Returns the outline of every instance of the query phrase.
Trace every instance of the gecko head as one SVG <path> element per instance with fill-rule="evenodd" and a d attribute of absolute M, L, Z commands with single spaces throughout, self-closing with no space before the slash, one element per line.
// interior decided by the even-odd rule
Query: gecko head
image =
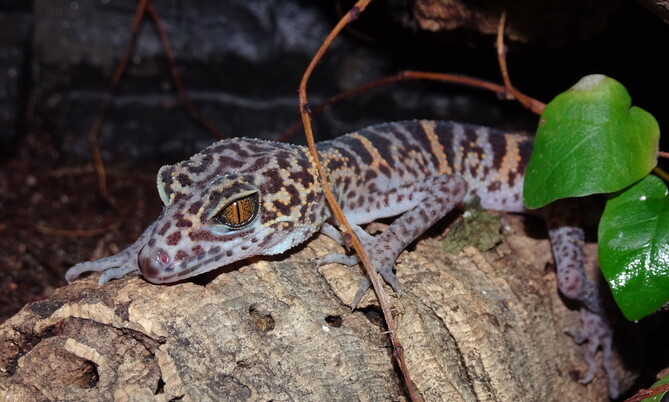
<path fill-rule="evenodd" d="M 194 179 L 188 188 L 171 180 L 172 184 L 161 186 L 160 177 L 178 178 L 180 173 L 170 172 L 164 169 L 178 169 L 179 165 L 163 167 L 159 173 L 159 191 L 165 207 L 154 228 L 151 236 L 138 255 L 138 265 L 143 276 L 152 283 L 165 283 L 174 282 L 204 273 L 222 266 L 254 256 L 280 253 L 305 240 L 319 228 L 309 221 L 310 217 L 321 215 L 313 209 L 323 208 L 302 190 L 294 185 L 281 185 L 285 178 L 279 169 L 267 169 L 255 174 L 226 173 L 216 177 L 205 185 L 197 186 Z M 189 184 L 183 177 L 182 184 Z"/>

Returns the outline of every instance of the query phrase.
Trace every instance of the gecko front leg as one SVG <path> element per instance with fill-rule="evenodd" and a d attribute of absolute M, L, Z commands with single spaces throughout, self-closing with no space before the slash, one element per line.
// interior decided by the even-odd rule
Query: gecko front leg
<path fill-rule="evenodd" d="M 77 277 L 86 272 L 102 272 L 97 284 L 103 284 L 113 279 L 117 279 L 132 273 L 140 274 L 139 270 L 137 257 L 140 251 L 148 241 L 152 233 L 156 223 L 154 222 L 146 229 L 134 243 L 119 253 L 96 261 L 84 262 L 74 265 L 66 272 L 65 277 L 68 283 L 72 283 Z"/>
<path fill-rule="evenodd" d="M 397 191 L 375 194 L 379 197 L 384 197 L 383 204 L 393 206 L 402 205 L 402 210 L 394 213 L 390 207 L 388 216 L 401 214 L 387 229 L 377 236 L 372 236 L 368 234 L 358 226 L 356 221 L 350 222 L 364 246 L 365 250 L 375 269 L 393 289 L 397 293 L 401 293 L 401 286 L 392 269 L 395 261 L 401 252 L 411 243 L 450 211 L 463 200 L 467 189 L 467 184 L 460 175 L 440 175 L 418 182 L 403 186 Z M 319 266 L 331 263 L 340 263 L 346 265 L 354 265 L 360 260 L 356 257 L 339 254 L 331 254 L 324 257 L 318 262 Z M 351 306 L 355 308 L 370 285 L 369 279 L 365 278 L 362 282 L 355 296 Z M 331 234 L 332 230 L 327 228 L 322 231 L 327 235 L 342 243 L 342 237 Z M 411 202 L 404 202 L 405 198 Z"/>

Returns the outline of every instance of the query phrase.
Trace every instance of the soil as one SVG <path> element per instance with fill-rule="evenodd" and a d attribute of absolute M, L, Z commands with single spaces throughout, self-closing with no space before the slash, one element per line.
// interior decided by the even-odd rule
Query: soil
<path fill-rule="evenodd" d="M 110 162 L 106 167 L 109 201 L 100 196 L 94 165 L 89 161 L 75 160 L 61 155 L 47 134 L 30 134 L 25 136 L 14 152 L 0 159 L 0 301 L 0 323 L 5 321 L 27 303 L 47 298 L 57 287 L 65 285 L 64 273 L 71 266 L 81 261 L 95 259 L 114 253 L 131 243 L 158 214 L 161 208 L 155 187 L 155 174 L 160 166 L 158 162 L 132 166 L 121 162 Z"/>

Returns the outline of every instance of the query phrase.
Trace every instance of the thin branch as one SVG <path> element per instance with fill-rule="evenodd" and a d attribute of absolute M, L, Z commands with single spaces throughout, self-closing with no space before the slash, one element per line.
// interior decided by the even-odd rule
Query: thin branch
<path fill-rule="evenodd" d="M 306 89 L 308 80 L 315 67 L 333 40 L 348 23 L 358 18 L 359 14 L 364 10 L 371 0 L 359 0 L 337 24 L 328 35 L 306 69 L 301 81 L 299 89 L 299 99 L 300 111 L 310 152 L 314 160 L 314 164 L 318 171 L 328 204 L 340 225 L 345 226 L 344 235 L 349 238 L 363 265 L 376 293 L 387 324 L 393 349 L 393 355 L 402 373 L 404 382 L 411 401 L 422 401 L 416 391 L 404 359 L 403 347 L 398 339 L 393 318 L 380 280 L 360 241 L 355 234 L 343 213 L 331 191 L 325 172 L 319 160 L 319 156 L 315 146 L 312 130 Z"/>
<path fill-rule="evenodd" d="M 77 229 L 73 230 L 67 229 L 60 229 L 50 228 L 45 226 L 34 224 L 33 225 L 37 231 L 43 234 L 48 235 L 67 237 L 90 237 L 97 236 L 102 234 L 107 233 L 111 230 L 117 229 L 120 225 L 120 221 L 118 221 L 104 227 L 93 229 Z"/>
<path fill-rule="evenodd" d="M 191 101 L 180 79 L 167 34 L 155 8 L 148 0 L 139 0 L 134 15 L 131 31 L 131 36 L 128 46 L 124 55 L 117 65 L 112 75 L 107 91 L 107 96 L 94 119 L 88 134 L 89 146 L 91 150 L 98 179 L 99 190 L 102 198 L 113 204 L 109 197 L 105 167 L 98 144 L 99 133 L 107 111 L 112 103 L 113 97 L 118 87 L 120 80 L 127 68 L 135 49 L 141 24 L 143 20 L 145 13 L 149 13 L 155 25 L 165 51 L 171 77 L 182 101 L 193 118 L 209 131 L 220 138 L 225 138 L 224 134 L 209 123 Z"/>
<path fill-rule="evenodd" d="M 642 400 L 661 393 L 669 391 L 669 384 L 665 384 L 654 388 L 646 389 L 642 389 L 638 391 L 635 395 L 625 400 L 625 402 L 638 402 Z"/>
<path fill-rule="evenodd" d="M 431 80 L 452 83 L 479 88 L 493 92 L 500 96 L 510 99 L 515 99 L 510 94 L 506 87 L 487 81 L 469 77 L 452 74 L 429 72 L 406 70 L 393 75 L 384 77 L 367 83 L 329 98 L 315 107 L 311 109 L 312 116 L 316 115 L 332 104 L 348 98 L 392 83 L 413 80 Z M 302 125 L 302 121 L 297 121 L 288 128 L 280 137 L 278 141 L 282 142 L 287 140 L 295 134 Z M 537 100 L 532 99 L 533 102 L 542 103 Z"/>
<path fill-rule="evenodd" d="M 652 173 L 653 173 L 662 179 L 663 181 L 668 182 L 669 182 L 669 174 L 662 169 L 656 166 L 653 170 Z"/>
<path fill-rule="evenodd" d="M 512 86 L 508 71 L 506 60 L 506 48 L 504 44 L 504 33 L 506 18 L 506 12 L 502 12 L 498 25 L 496 46 L 497 48 L 498 61 L 504 84 L 508 92 L 519 102 L 524 106 L 532 111 L 537 115 L 541 115 L 546 105 L 544 103 L 525 95 Z"/>
<path fill-rule="evenodd" d="M 98 146 L 98 139 L 100 130 L 106 113 L 110 106 L 115 92 L 122 76 L 134 52 L 138 35 L 142 20 L 148 4 L 148 0 L 139 0 L 134 16 L 131 32 L 131 38 L 128 47 L 124 56 L 117 65 L 112 75 L 107 91 L 107 96 L 94 119 L 88 134 L 89 145 L 93 158 L 98 179 L 98 184 L 101 197 L 112 204 L 108 193 L 106 177 L 106 173 L 100 150 Z"/>
<path fill-rule="evenodd" d="M 208 131 L 220 139 L 225 139 L 226 135 L 208 121 L 199 109 L 191 100 L 186 89 L 182 82 L 176 66 L 175 57 L 170 45 L 169 38 L 154 5 L 149 2 L 147 11 L 155 25 L 165 53 L 169 69 L 169 73 L 180 97 L 184 105 L 194 120 L 195 120 Z"/>

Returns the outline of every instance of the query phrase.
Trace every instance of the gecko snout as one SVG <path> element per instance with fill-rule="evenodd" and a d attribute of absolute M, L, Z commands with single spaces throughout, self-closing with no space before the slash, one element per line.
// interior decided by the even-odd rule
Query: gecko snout
<path fill-rule="evenodd" d="M 152 249 L 146 246 L 144 246 L 138 254 L 138 261 L 139 269 L 143 277 L 150 282 L 158 284 L 165 282 L 166 270 L 170 267 L 172 260 L 169 254 L 164 249 Z"/>

